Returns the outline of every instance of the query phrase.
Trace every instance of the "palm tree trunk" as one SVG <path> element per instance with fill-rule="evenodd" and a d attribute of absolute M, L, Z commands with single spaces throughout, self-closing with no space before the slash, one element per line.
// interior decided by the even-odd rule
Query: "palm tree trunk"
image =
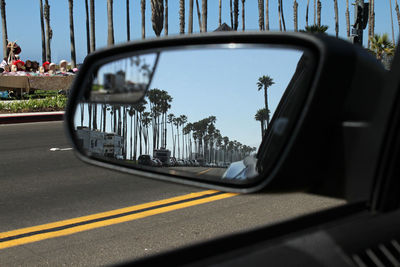
<path fill-rule="evenodd" d="M 346 10 L 345 14 L 346 18 L 346 22 L 347 36 L 349 39 L 350 35 L 350 21 L 349 6 L 349 0 L 346 0 Z"/>
<path fill-rule="evenodd" d="M 293 9 L 294 13 L 293 17 L 294 21 L 294 31 L 297 32 L 298 32 L 298 4 L 296 0 L 294 0 Z"/>
<path fill-rule="evenodd" d="M 397 0 L 396 0 L 395 4 L 395 8 L 398 22 L 399 28 L 400 30 L 400 13 L 399 6 L 397 2 Z"/>
<path fill-rule="evenodd" d="M 230 0 L 230 14 L 231 28 L 232 29 L 234 28 L 233 15 L 233 9 L 232 0 Z"/>
<path fill-rule="evenodd" d="M 307 28 L 309 24 L 308 24 L 309 10 L 309 1 L 311 0 L 307 0 L 306 15 L 306 26 Z"/>
<path fill-rule="evenodd" d="M 245 31 L 245 0 L 242 0 L 242 31 Z"/>
<path fill-rule="evenodd" d="M 286 31 L 286 27 L 284 15 L 283 2 L 284 1 L 280 0 L 281 15 L 282 19 L 283 30 Z"/>
<path fill-rule="evenodd" d="M 168 36 L 168 0 L 165 0 L 165 9 L 164 22 L 165 20 L 164 27 L 164 35 L 167 36 Z"/>
<path fill-rule="evenodd" d="M 258 0 L 258 4 L 259 20 L 259 30 L 261 31 L 265 30 L 264 23 L 264 4 L 263 0 Z"/>
<path fill-rule="evenodd" d="M 188 28 L 188 32 L 189 34 L 193 33 L 193 4 L 194 4 L 193 0 L 190 0 L 189 3 L 189 15 Z"/>
<path fill-rule="evenodd" d="M 266 0 L 265 5 L 265 30 L 268 31 L 270 30 L 269 21 L 269 0 Z"/>
<path fill-rule="evenodd" d="M 145 0 L 141 0 L 141 17 L 142 33 L 142 39 L 145 39 L 145 16 L 146 2 Z"/>
<path fill-rule="evenodd" d="M 48 3 L 48 0 L 45 0 L 44 11 L 44 15 L 46 23 L 46 60 L 50 62 L 51 62 L 51 49 L 50 42 L 52 38 L 52 31 L 50 25 L 50 7 Z"/>
<path fill-rule="evenodd" d="M 390 6 L 390 12 L 391 22 L 392 38 L 393 46 L 395 46 L 395 42 L 394 27 L 393 22 L 392 7 L 392 2 L 393 1 L 389 0 Z"/>
<path fill-rule="evenodd" d="M 8 44 L 7 40 L 8 38 L 7 33 L 6 16 L 6 11 L 5 7 L 6 5 L 5 0 L 1 0 L 1 10 L 2 28 L 3 48 L 3 57 L 8 57 L 7 48 L 7 44 Z"/>
<path fill-rule="evenodd" d="M 198 1 L 199 0 L 196 0 L 196 4 L 197 12 L 199 27 L 200 32 L 203 32 L 202 27 L 201 17 L 199 4 Z"/>
<path fill-rule="evenodd" d="M 267 113 L 267 125 L 266 125 L 268 128 L 270 119 L 269 112 L 268 97 L 268 91 L 266 87 L 264 87 L 265 104 L 265 106 Z"/>
<path fill-rule="evenodd" d="M 219 0 L 219 21 L 218 19 L 219 23 L 218 25 L 221 26 L 222 22 L 221 18 L 222 14 L 222 0 Z"/>
<path fill-rule="evenodd" d="M 339 30 L 339 25 L 338 10 L 338 4 L 337 0 L 334 0 L 334 4 L 335 20 L 335 26 L 336 38 L 338 38 Z"/>
<path fill-rule="evenodd" d="M 185 30 L 185 5 L 184 0 L 180 0 L 179 16 L 180 26 L 180 34 L 184 34 Z"/>
<path fill-rule="evenodd" d="M 375 15 L 374 10 L 374 0 L 370 0 L 369 9 L 369 21 L 368 38 L 368 49 L 370 46 L 370 39 L 374 37 L 374 23 L 375 25 L 374 18 Z"/>
<path fill-rule="evenodd" d="M 278 11 L 279 27 L 279 28 L 282 33 L 282 25 L 281 16 L 282 18 L 281 13 L 281 0 L 278 0 Z"/>
<path fill-rule="evenodd" d="M 90 0 L 90 43 L 91 49 L 90 47 L 91 52 L 94 52 L 96 48 L 95 31 L 95 4 L 94 0 Z"/>
<path fill-rule="evenodd" d="M 85 6 L 86 22 L 86 33 L 87 49 L 87 54 L 91 53 L 90 52 L 90 36 L 89 19 L 89 13 L 88 4 L 88 0 L 85 0 Z"/>
<path fill-rule="evenodd" d="M 318 24 L 316 22 L 316 14 L 317 13 L 316 9 L 317 11 L 316 6 L 316 0 L 314 0 L 314 25 Z"/>
<path fill-rule="evenodd" d="M 113 19 L 113 0 L 107 0 L 107 10 L 108 28 L 108 32 L 107 45 L 110 46 L 114 45 L 114 36 Z"/>
<path fill-rule="evenodd" d="M 45 62 L 46 60 L 46 43 L 45 39 L 46 39 L 45 35 L 44 24 L 44 16 L 43 5 L 42 0 L 39 0 L 40 8 L 40 17 L 41 29 L 42 47 L 42 62 Z"/>
<path fill-rule="evenodd" d="M 239 9 L 239 5 L 238 1 L 240 0 L 234 0 L 234 30 L 237 31 L 238 27 L 238 21 Z"/>
<path fill-rule="evenodd" d="M 320 1 L 321 0 L 318 0 L 317 3 L 317 24 L 320 28 L 321 24 L 321 13 L 322 5 Z"/>
<path fill-rule="evenodd" d="M 130 19 L 129 0 L 126 0 L 126 17 L 127 33 L 127 41 L 130 41 Z"/>
<path fill-rule="evenodd" d="M 203 32 L 207 32 L 207 9 L 208 11 L 207 5 L 207 1 L 209 0 L 202 0 L 202 24 Z"/>
<path fill-rule="evenodd" d="M 76 67 L 76 61 L 75 44 L 74 29 L 73 10 L 73 0 L 69 0 L 69 11 L 70 29 L 70 36 L 71 54 L 71 67 L 74 68 Z"/>

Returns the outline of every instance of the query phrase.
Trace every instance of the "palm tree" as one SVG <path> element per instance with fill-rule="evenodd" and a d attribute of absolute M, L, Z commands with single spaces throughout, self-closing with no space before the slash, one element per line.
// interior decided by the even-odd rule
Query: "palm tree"
<path fill-rule="evenodd" d="M 164 10 L 165 8 L 164 23 L 164 35 L 167 36 L 168 34 L 168 0 L 165 0 L 165 6 Z"/>
<path fill-rule="evenodd" d="M 69 4 L 69 12 L 70 30 L 70 35 L 71 53 L 71 67 L 74 68 L 75 68 L 76 64 L 76 60 L 75 45 L 74 29 L 73 12 L 73 0 L 68 0 Z"/>
<path fill-rule="evenodd" d="M 320 26 L 321 26 L 321 15 L 322 5 L 320 1 L 321 0 L 318 0 L 317 3 L 317 25 Z"/>
<path fill-rule="evenodd" d="M 300 30 L 300 32 L 311 33 L 325 33 L 329 27 L 330 26 L 324 25 L 319 25 L 321 26 L 315 25 L 310 25 L 312 26 L 307 26 L 306 25 L 305 30 Z"/>
<path fill-rule="evenodd" d="M 294 14 L 293 18 L 294 22 L 294 31 L 297 32 L 298 30 L 298 4 L 296 0 L 294 0 L 293 7 Z"/>
<path fill-rule="evenodd" d="M 5 0 L 1 0 L 1 4 L 0 6 L 1 10 L 2 28 L 3 47 L 3 57 L 8 57 L 7 48 L 7 40 L 8 38 L 7 33 L 6 16 L 6 11 L 5 6 L 6 8 L 6 4 Z"/>
<path fill-rule="evenodd" d="M 182 158 L 186 157 L 184 155 L 184 129 L 183 131 L 186 121 L 187 123 L 187 116 L 185 115 L 180 115 L 180 117 L 179 117 L 182 128 Z M 179 140 L 178 141 L 179 143 Z"/>
<path fill-rule="evenodd" d="M 338 38 L 339 30 L 339 25 L 338 10 L 338 4 L 337 0 L 334 0 L 334 4 L 335 20 L 335 26 L 336 38 Z"/>
<path fill-rule="evenodd" d="M 259 109 L 255 115 L 255 120 L 260 121 L 261 125 L 261 137 L 263 137 L 265 132 L 266 127 L 265 126 L 265 122 L 269 117 L 269 111 L 268 113 L 267 109 L 263 108 L 264 109 Z"/>
<path fill-rule="evenodd" d="M 42 0 L 39 0 L 40 8 L 40 17 L 41 29 L 42 47 L 42 62 L 45 62 L 47 57 L 46 56 L 46 40 L 44 26 L 44 16 L 43 5 Z"/>
<path fill-rule="evenodd" d="M 208 11 L 207 5 L 207 1 L 209 0 L 202 0 L 202 13 L 201 17 L 202 23 L 202 30 L 203 28 L 202 32 L 207 32 L 207 9 Z"/>
<path fill-rule="evenodd" d="M 188 28 L 188 32 L 189 34 L 193 33 L 193 7 L 194 3 L 193 0 L 189 0 L 189 15 Z"/>
<path fill-rule="evenodd" d="M 264 89 L 265 105 L 265 109 L 268 111 L 269 111 L 268 100 L 268 88 L 274 84 L 273 80 L 270 76 L 266 75 L 259 77 L 257 84 L 259 92 L 262 89 Z M 267 120 L 267 125 L 266 125 L 268 128 L 270 119 L 269 117 L 269 113 L 268 113 Z"/>
<path fill-rule="evenodd" d="M 346 22 L 347 36 L 349 39 L 350 35 L 350 21 L 349 6 L 349 0 L 346 0 L 346 10 L 345 14 L 346 18 Z"/>
<path fill-rule="evenodd" d="M 395 8 L 398 22 L 399 28 L 400 30 L 400 13 L 399 6 L 397 0 L 395 0 Z"/>
<path fill-rule="evenodd" d="M 230 14 L 231 26 L 232 30 L 234 28 L 233 15 L 233 11 L 232 0 L 230 0 Z"/>
<path fill-rule="evenodd" d="M 141 0 L 141 18 L 142 34 L 142 39 L 145 39 L 145 16 L 146 2 L 145 0 Z"/>
<path fill-rule="evenodd" d="M 48 0 L 45 0 L 44 11 L 44 15 L 46 23 L 46 60 L 50 62 L 51 62 L 51 49 L 50 42 L 52 38 L 52 31 L 50 25 L 50 7 L 48 3 Z"/>
<path fill-rule="evenodd" d="M 265 30 L 268 31 L 270 30 L 269 23 L 269 0 L 266 0 L 265 7 Z"/>
<path fill-rule="evenodd" d="M 283 6 L 283 2 L 282 0 L 278 0 L 280 1 L 279 8 L 280 6 L 280 13 L 282 20 L 283 30 L 286 31 L 286 26 L 284 17 Z"/>
<path fill-rule="evenodd" d="M 306 27 L 308 27 L 308 22 L 309 8 L 309 0 L 307 0 L 306 13 Z"/>
<path fill-rule="evenodd" d="M 388 34 L 384 33 L 386 34 L 380 35 L 377 34 L 373 36 L 375 37 L 370 39 L 371 49 L 371 51 L 375 54 L 377 59 L 381 61 L 383 57 L 384 54 L 390 56 L 394 54 L 394 47 L 392 43 L 389 39 Z"/>
<path fill-rule="evenodd" d="M 370 40 L 375 37 L 374 29 L 375 19 L 374 4 L 374 0 L 370 0 L 369 3 L 369 21 L 368 38 L 368 48 L 370 48 Z"/>
<path fill-rule="evenodd" d="M 222 14 L 222 0 L 219 0 L 219 18 L 218 23 L 219 21 L 218 26 L 221 26 L 222 22 L 221 18 Z M 193 1 L 191 0 L 190 0 L 191 2 Z"/>
<path fill-rule="evenodd" d="M 281 7 L 281 0 L 278 0 L 278 11 L 279 27 L 280 31 L 282 31 L 282 25 L 281 16 L 282 18 L 281 14 L 281 10 L 282 12 Z"/>
<path fill-rule="evenodd" d="M 395 47 L 395 42 L 394 27 L 393 23 L 392 8 L 392 4 L 391 0 L 389 0 L 390 6 L 390 15 L 391 21 L 392 37 L 393 44 Z"/>
<path fill-rule="evenodd" d="M 239 7 L 239 3 L 238 1 L 240 0 L 234 0 L 234 21 L 233 28 L 236 32 L 238 28 L 238 23 Z"/>
<path fill-rule="evenodd" d="M 259 30 L 262 31 L 265 29 L 264 26 L 264 1 L 262 0 L 258 0 L 258 4 L 259 20 Z"/>
<path fill-rule="evenodd" d="M 313 12 L 314 16 L 314 24 L 317 24 L 316 19 L 316 0 L 314 0 L 314 14 Z"/>
<path fill-rule="evenodd" d="M 129 0 L 126 0 L 126 16 L 127 32 L 127 41 L 130 41 L 130 12 L 129 7 L 130 5 Z"/>
<path fill-rule="evenodd" d="M 173 129 L 173 125 L 175 121 L 175 115 L 171 113 L 168 116 L 168 121 L 166 122 L 170 123 L 171 127 L 171 133 L 173 149 L 173 157 L 175 157 L 175 141 Z"/>
<path fill-rule="evenodd" d="M 164 18 L 164 9 L 163 0 L 151 0 L 151 4 L 152 16 L 151 15 L 152 25 L 153 29 L 157 37 L 159 37 L 163 28 Z"/>
<path fill-rule="evenodd" d="M 198 0 L 196 0 L 196 6 L 198 19 L 199 27 L 200 32 L 203 32 L 202 25 L 200 10 L 200 9 L 199 5 Z"/>
<path fill-rule="evenodd" d="M 95 31 L 95 4 L 94 0 L 90 0 L 90 48 L 91 52 L 94 52 L 96 48 Z"/>
<path fill-rule="evenodd" d="M 180 0 L 179 16 L 180 26 L 180 34 L 184 34 L 185 30 L 185 5 L 184 0 Z"/>
<path fill-rule="evenodd" d="M 87 54 L 91 53 L 90 52 L 90 36 L 89 19 L 89 15 L 88 0 L 85 0 L 85 6 L 86 22 L 86 33 L 87 49 Z"/>
<path fill-rule="evenodd" d="M 114 35 L 113 18 L 113 0 L 107 0 L 107 9 L 108 27 L 108 37 L 107 42 L 108 46 L 110 46 L 114 45 Z"/>
<path fill-rule="evenodd" d="M 245 0 L 240 1 L 242 2 L 242 31 L 245 31 Z"/>

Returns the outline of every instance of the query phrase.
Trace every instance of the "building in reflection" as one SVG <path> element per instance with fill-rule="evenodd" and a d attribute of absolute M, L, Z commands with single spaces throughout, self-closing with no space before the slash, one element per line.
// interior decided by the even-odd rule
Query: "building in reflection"
<path fill-rule="evenodd" d="M 96 130 L 89 129 L 88 127 L 82 127 L 78 126 L 76 132 L 76 133 L 80 147 L 89 154 L 95 156 L 105 157 L 119 159 L 123 159 L 123 140 L 122 136 L 112 133 L 101 132 Z"/>

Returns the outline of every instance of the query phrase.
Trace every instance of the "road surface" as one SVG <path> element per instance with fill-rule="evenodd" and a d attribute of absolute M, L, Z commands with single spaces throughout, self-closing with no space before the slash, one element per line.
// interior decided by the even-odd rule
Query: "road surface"
<path fill-rule="evenodd" d="M 140 257 L 229 234 L 250 229 L 315 211 L 343 204 L 344 201 L 302 193 L 234 195 L 210 192 L 203 189 L 146 179 L 91 166 L 77 159 L 64 133 L 62 122 L 45 122 L 21 124 L 0 125 L 0 222 L 0 266 L 55 266 L 66 265 L 93 266 L 115 263 Z M 81 219 L 86 222 L 103 215 L 119 214 L 117 219 L 108 219 L 99 223 L 88 223 L 82 226 L 71 225 L 67 230 L 59 230 L 56 226 L 64 226 Z M 51 233 L 39 234 L 38 229 L 53 229 Z M 133 215 L 125 216 L 120 215 L 129 210 Z M 149 207 L 153 212 L 146 211 L 143 207 Z M 41 237 L 35 242 L 34 236 Z M 25 238 L 21 233 L 27 233 Z"/>

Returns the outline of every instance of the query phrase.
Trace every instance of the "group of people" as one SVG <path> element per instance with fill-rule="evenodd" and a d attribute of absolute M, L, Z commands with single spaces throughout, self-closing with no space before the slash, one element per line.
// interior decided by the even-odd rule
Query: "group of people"
<path fill-rule="evenodd" d="M 9 63 L 6 57 L 0 64 L 0 71 L 1 75 L 26 76 L 39 76 L 37 75 L 46 76 L 63 76 L 72 75 L 76 73 L 78 68 L 68 69 L 68 62 L 65 60 L 61 60 L 58 66 L 54 63 L 51 63 L 47 61 L 40 66 L 38 62 L 29 60 L 23 61 L 16 55 L 16 58 Z"/>

